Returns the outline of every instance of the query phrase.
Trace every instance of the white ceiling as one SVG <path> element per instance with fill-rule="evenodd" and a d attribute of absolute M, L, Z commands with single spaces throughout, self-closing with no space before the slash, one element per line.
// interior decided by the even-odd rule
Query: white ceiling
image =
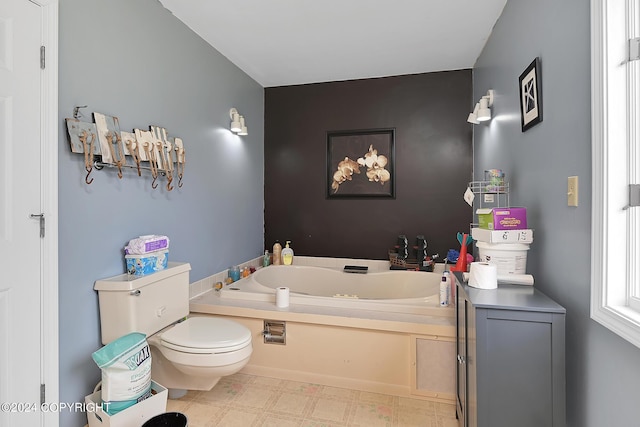
<path fill-rule="evenodd" d="M 159 0 L 163 5 L 201 37 L 260 84 L 266 87 L 366 78 L 472 68 L 507 0 L 226 0 Z"/>

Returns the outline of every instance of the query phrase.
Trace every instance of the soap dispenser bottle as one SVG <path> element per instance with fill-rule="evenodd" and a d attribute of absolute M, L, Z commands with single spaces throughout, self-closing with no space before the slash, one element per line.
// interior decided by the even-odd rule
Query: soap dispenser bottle
<path fill-rule="evenodd" d="M 276 241 L 273 246 L 273 265 L 281 265 L 281 257 L 282 247 L 278 240 Z"/>
<path fill-rule="evenodd" d="M 283 264 L 286 265 L 291 265 L 293 260 L 294 253 L 292 249 L 291 247 L 290 249 L 290 241 L 286 241 L 286 244 L 284 249 L 282 249 L 282 256 Z"/>

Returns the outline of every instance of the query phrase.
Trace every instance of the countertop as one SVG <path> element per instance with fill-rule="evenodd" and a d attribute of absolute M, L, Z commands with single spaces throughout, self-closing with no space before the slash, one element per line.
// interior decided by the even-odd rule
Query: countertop
<path fill-rule="evenodd" d="M 456 272 L 454 274 L 458 282 L 462 284 L 462 288 L 473 305 L 477 308 L 485 308 L 507 310 L 566 313 L 565 308 L 560 305 L 533 286 L 523 285 L 517 285 L 499 284 L 497 289 L 480 289 L 468 286 L 463 280 L 461 273 Z"/>

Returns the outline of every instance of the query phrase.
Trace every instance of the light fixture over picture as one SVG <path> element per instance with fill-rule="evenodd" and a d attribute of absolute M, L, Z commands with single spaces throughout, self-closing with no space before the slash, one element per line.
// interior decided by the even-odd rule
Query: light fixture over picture
<path fill-rule="evenodd" d="M 494 90 L 488 90 L 486 95 L 481 98 L 475 106 L 473 112 L 469 114 L 467 121 L 473 124 L 478 124 L 482 122 L 490 120 L 492 117 L 491 107 L 493 106 L 494 98 Z"/>
<path fill-rule="evenodd" d="M 246 126 L 244 116 L 240 115 L 236 108 L 231 108 L 229 113 L 231 119 L 230 130 L 234 133 L 241 135 L 248 135 L 248 131 Z"/>

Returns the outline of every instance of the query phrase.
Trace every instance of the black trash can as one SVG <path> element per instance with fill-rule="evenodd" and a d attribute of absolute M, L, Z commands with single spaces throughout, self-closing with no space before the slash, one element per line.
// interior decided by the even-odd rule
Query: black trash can
<path fill-rule="evenodd" d="M 141 427 L 188 427 L 188 423 L 187 418 L 184 414 L 177 412 L 169 412 L 160 414 L 146 421 Z"/>

